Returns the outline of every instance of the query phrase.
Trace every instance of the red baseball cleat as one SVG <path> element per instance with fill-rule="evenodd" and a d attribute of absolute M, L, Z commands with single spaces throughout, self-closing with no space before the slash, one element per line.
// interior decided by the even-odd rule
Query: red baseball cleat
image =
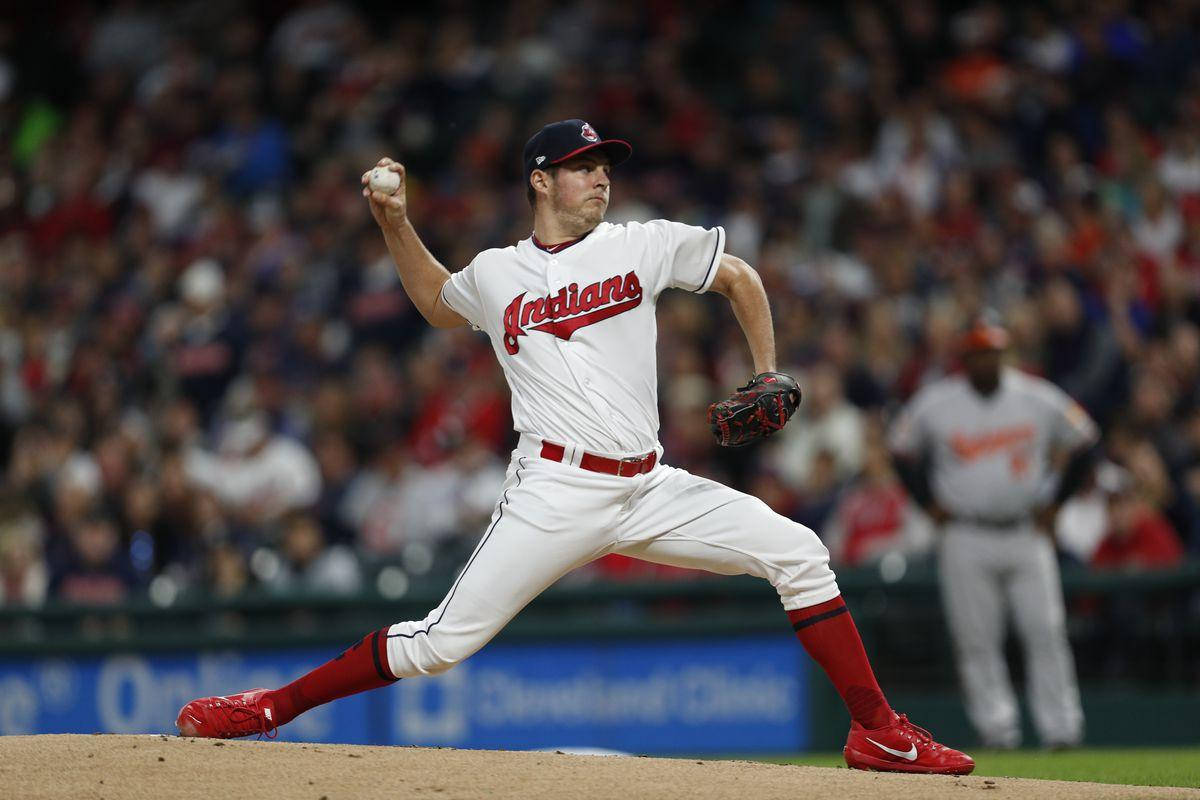
<path fill-rule="evenodd" d="M 843 752 L 846 763 L 850 768 L 866 770 L 940 774 L 965 775 L 973 771 L 975 764 L 970 756 L 935 742 L 929 732 L 909 722 L 906 716 L 893 714 L 892 724 L 876 729 L 865 729 L 857 722 L 853 721 Z"/>
<path fill-rule="evenodd" d="M 178 714 L 176 726 L 181 736 L 226 739 L 258 734 L 273 738 L 277 733 L 272 707 L 261 699 L 268 690 L 259 688 L 225 697 L 219 696 L 196 699 L 184 705 Z"/>

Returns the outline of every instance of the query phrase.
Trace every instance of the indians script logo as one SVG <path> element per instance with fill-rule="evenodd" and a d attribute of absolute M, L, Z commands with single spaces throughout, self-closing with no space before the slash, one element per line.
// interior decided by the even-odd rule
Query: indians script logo
<path fill-rule="evenodd" d="M 569 340 L 575 331 L 592 324 L 608 319 L 638 306 L 642 298 L 642 288 L 635 272 L 630 270 L 624 277 L 618 275 L 580 288 L 576 282 L 562 288 L 555 294 L 524 301 L 526 292 L 519 293 L 506 307 L 503 316 L 505 348 L 511 356 L 519 352 L 518 336 L 528 335 L 525 328 L 546 332 L 564 340 Z"/>

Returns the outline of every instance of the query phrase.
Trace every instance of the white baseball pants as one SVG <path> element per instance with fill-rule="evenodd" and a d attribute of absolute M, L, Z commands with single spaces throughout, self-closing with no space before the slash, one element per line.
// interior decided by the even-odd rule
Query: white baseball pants
<path fill-rule="evenodd" d="M 1012 531 L 990 530 L 963 523 L 948 523 L 940 544 L 939 567 L 943 604 L 956 652 L 957 664 L 969 718 L 986 746 L 1013 747 L 1021 742 L 1018 708 L 1004 654 L 1007 613 L 1010 609 L 1024 652 L 1028 697 L 1035 726 L 1044 745 L 1076 745 L 1082 738 L 1083 718 L 1073 659 L 1065 629 L 1065 610 L 1058 567 L 1051 541 L 1031 525 Z"/>
<path fill-rule="evenodd" d="M 480 649 L 529 602 L 566 573 L 606 554 L 619 553 L 656 563 L 695 568 L 726 575 L 749 574 L 767 579 L 777 590 L 785 610 L 794 610 L 830 600 L 840 594 L 824 546 L 811 530 L 775 513 L 759 499 L 662 463 L 647 473 L 630 477 L 609 476 L 531 455 L 524 439 L 514 453 L 503 489 L 490 524 L 469 560 L 443 601 L 422 620 L 398 623 L 388 629 L 387 654 L 392 673 L 400 678 L 444 672 Z"/>

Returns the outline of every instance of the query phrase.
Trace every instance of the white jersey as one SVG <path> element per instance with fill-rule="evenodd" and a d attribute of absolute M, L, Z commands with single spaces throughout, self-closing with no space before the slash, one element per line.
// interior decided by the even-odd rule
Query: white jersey
<path fill-rule="evenodd" d="M 649 223 L 601 224 L 584 237 L 566 246 L 544 247 L 529 238 L 509 247 L 486 250 L 444 284 L 441 295 L 446 305 L 489 336 L 511 390 L 514 427 L 521 433 L 608 454 L 640 454 L 658 448 L 658 426 L 655 305 L 660 292 L 671 286 L 700 293 L 711 287 L 726 240 L 723 228 L 706 229 L 658 219 Z"/>
<path fill-rule="evenodd" d="M 981 396 L 962 375 L 939 380 L 919 392 L 901 414 L 891 432 L 890 444 L 893 451 L 904 456 L 932 456 L 931 490 L 937 503 L 951 515 L 971 519 L 1003 521 L 1022 518 L 1047 501 L 1053 488 L 1050 455 L 1057 448 L 1074 448 L 1096 441 L 1098 429 L 1083 409 L 1053 383 L 1008 367 L 1002 371 L 999 389 L 992 396 Z"/>

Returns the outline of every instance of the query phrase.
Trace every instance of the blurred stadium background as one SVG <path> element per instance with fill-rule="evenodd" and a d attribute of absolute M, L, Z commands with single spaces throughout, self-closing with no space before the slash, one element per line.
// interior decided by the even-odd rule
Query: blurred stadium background
<path fill-rule="evenodd" d="M 635 157 L 616 173 L 610 221 L 664 217 L 728 229 L 728 250 L 757 266 L 773 299 L 781 365 L 799 375 L 806 394 L 801 418 L 760 448 L 722 453 L 712 445 L 702 409 L 752 371 L 735 321 L 720 301 L 673 292 L 659 304 L 662 437 L 670 463 L 734 484 L 818 531 L 827 544 L 893 703 L 952 743 L 969 742 L 931 568 L 932 526 L 906 500 L 880 441 L 891 414 L 921 386 L 952 369 L 955 331 L 983 306 L 999 309 L 1014 334 L 1013 360 L 1067 389 L 1102 423 L 1107 464 L 1056 523 L 1091 744 L 1197 743 L 1200 696 L 1200 13 L 1194 2 L 906 3 L 801 6 L 783 2 L 449 2 L 366 10 L 342 3 L 207 2 L 32 4 L 0 21 L 0 733 L 168 730 L 179 703 L 193 696 L 281 682 L 377 625 L 422 615 L 438 600 L 490 515 L 513 439 L 503 379 L 482 335 L 429 330 L 405 297 L 359 190 L 359 174 L 385 153 L 407 162 L 412 218 L 433 252 L 451 268 L 530 233 L 518 155 L 527 136 L 548 120 L 578 116 L 634 144 Z M 290 737 L 508 747 L 593 744 L 642 752 L 781 751 L 840 747 L 846 714 L 795 644 L 769 586 L 608 558 L 566 578 L 469 664 L 442 677 L 343 702 L 290 726 Z"/>

